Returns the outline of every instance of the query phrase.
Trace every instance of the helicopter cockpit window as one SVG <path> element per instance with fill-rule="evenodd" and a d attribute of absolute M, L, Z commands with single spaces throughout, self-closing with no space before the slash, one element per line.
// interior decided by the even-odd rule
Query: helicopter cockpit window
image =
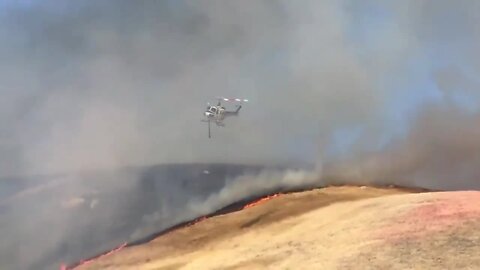
<path fill-rule="evenodd" d="M 214 107 L 210 107 L 209 110 L 210 112 L 215 113 L 216 113 L 217 109 Z"/>

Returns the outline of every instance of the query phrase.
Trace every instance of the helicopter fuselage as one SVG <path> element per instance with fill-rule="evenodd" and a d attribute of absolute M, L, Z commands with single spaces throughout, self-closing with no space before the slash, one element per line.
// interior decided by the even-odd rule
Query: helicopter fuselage
<path fill-rule="evenodd" d="M 236 116 L 240 113 L 239 112 L 242 107 L 241 105 L 237 105 L 235 111 L 227 111 L 225 107 L 221 105 L 220 97 L 219 100 L 218 104 L 213 106 L 209 104 L 205 112 L 204 113 L 204 117 L 205 115 L 206 119 L 200 121 L 209 123 L 208 124 L 208 134 L 210 139 L 210 122 L 214 121 L 218 127 L 219 126 L 224 127 L 225 125 L 222 121 L 228 116 Z M 231 99 L 221 98 L 222 100 L 227 101 L 244 102 L 248 102 L 248 100 L 244 99 Z"/>
<path fill-rule="evenodd" d="M 218 123 L 224 120 L 225 116 L 225 111 L 226 113 L 225 107 L 219 106 L 209 106 L 205 112 L 205 115 L 208 119 L 213 120 Z"/>

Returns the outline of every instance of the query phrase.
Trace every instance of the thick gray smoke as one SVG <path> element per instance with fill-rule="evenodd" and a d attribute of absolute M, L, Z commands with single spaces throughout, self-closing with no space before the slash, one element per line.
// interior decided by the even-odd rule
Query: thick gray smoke
<path fill-rule="evenodd" d="M 34 213 L 31 218 L 57 224 L 58 236 L 44 241 L 33 240 L 42 248 L 17 247 L 17 252 L 29 258 L 20 261 L 30 266 L 52 254 L 51 250 L 61 250 L 62 239 L 82 227 L 71 216 L 53 215 L 57 202 L 43 192 L 62 185 L 60 200 L 64 208 L 88 202 L 84 194 L 94 198 L 97 190 L 119 186 L 125 190 L 136 188 L 141 177 L 134 173 L 115 173 L 115 179 L 96 177 L 93 191 L 78 174 L 98 170 L 118 170 L 125 167 L 172 163 L 220 162 L 269 165 L 284 164 L 316 165 L 316 171 L 281 175 L 264 173 L 256 177 L 243 176 L 213 189 L 211 194 L 186 203 L 190 193 L 178 197 L 178 203 L 168 203 L 152 195 L 157 207 L 144 216 L 149 226 L 162 226 L 214 210 L 250 194 L 277 188 L 332 181 L 382 183 L 450 189 L 479 188 L 480 164 L 479 103 L 478 76 L 480 72 L 478 48 L 480 36 L 478 31 L 480 4 L 474 1 L 417 0 L 388 3 L 381 1 L 212 1 L 125 1 L 4 1 L 0 8 L 0 176 L 31 176 L 69 173 L 76 176 L 56 182 L 37 180 L 43 187 L 7 198 L 0 206 L 13 202 L 18 206 L 15 217 L 27 214 L 21 199 L 33 192 L 37 201 L 48 201 L 43 209 Z M 207 102 L 216 102 L 215 96 L 247 98 L 251 101 L 244 105 L 238 118 L 227 119 L 225 128 L 213 127 L 213 138 L 208 140 L 206 124 L 200 121 Z M 32 231 L 30 219 L 12 219 L 5 226 L 16 227 L 19 232 Z M 127 200 L 107 208 L 113 214 L 132 210 Z M 165 185 L 157 188 L 164 194 L 183 193 L 182 188 Z M 1 243 L 6 253 L 15 244 L 16 235 Z M 91 210 L 103 203 L 93 198 L 89 203 Z M 133 235 L 142 235 L 144 228 L 135 228 Z M 18 220 L 29 224 L 18 230 Z"/>
<path fill-rule="evenodd" d="M 480 9 L 479 3 L 471 1 L 407 1 L 401 3 L 385 4 L 395 16 L 396 29 L 401 28 L 405 39 L 417 53 L 422 52 L 414 62 L 419 68 L 413 65 L 412 69 L 417 72 L 427 72 L 431 85 L 425 85 L 426 88 L 436 88 L 435 98 L 419 104 L 412 112 L 405 117 L 407 124 L 404 132 L 379 149 L 363 149 L 359 151 L 352 151 L 343 159 L 333 159 L 324 164 L 324 177 L 330 181 L 369 183 L 391 183 L 435 189 L 480 189 L 480 183 L 480 132 L 479 128 L 480 114 L 480 85 L 476 78 L 480 71 L 477 61 L 479 55 L 475 48 L 480 43 L 480 35 L 473 26 L 480 21 L 474 13 Z M 355 143 L 365 143 L 360 140 Z"/>
<path fill-rule="evenodd" d="M 456 108 L 430 107 L 423 111 L 412 127 L 407 137 L 397 142 L 390 147 L 378 152 L 359 155 L 347 161 L 333 162 L 324 173 L 334 181 L 348 182 L 394 184 L 446 190 L 465 189 L 478 189 L 480 185 L 480 130 L 479 125 L 480 117 L 478 113 L 473 114 L 464 112 Z"/>
<path fill-rule="evenodd" d="M 49 1 L 27 7 L 6 9 L 2 18 L 2 54 L 7 60 L 2 69 L 2 94 L 9 103 L 2 107 L 6 133 L 3 145 L 10 150 L 9 156 L 15 156 L 3 173 L 17 174 L 80 171 L 91 169 L 174 162 L 218 161 L 239 162 L 313 162 L 335 128 L 357 123 L 375 124 L 382 109 L 385 91 L 374 86 L 376 73 L 368 70 L 354 54 L 354 47 L 345 35 L 346 13 L 337 2 L 295 4 L 263 1 L 247 4 L 236 2 L 176 2 L 134 3 L 130 1 L 66 3 Z M 224 129 L 214 129 L 214 140 L 207 140 L 205 124 L 200 121 L 205 104 L 218 95 L 247 98 L 252 101 L 244 107 L 241 118 L 230 120 Z"/>

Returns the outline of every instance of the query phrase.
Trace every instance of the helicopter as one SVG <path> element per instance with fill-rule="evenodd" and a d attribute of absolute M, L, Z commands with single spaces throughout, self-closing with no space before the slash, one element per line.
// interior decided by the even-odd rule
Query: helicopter
<path fill-rule="evenodd" d="M 232 111 L 228 111 L 221 103 L 222 101 L 231 102 L 248 102 L 248 99 L 231 98 L 217 97 L 218 101 L 217 105 L 210 105 L 210 103 L 207 103 L 207 108 L 204 113 L 205 119 L 201 121 L 208 123 L 208 137 L 211 138 L 211 131 L 210 124 L 213 120 L 217 126 L 224 127 L 225 125 L 223 121 L 226 117 L 233 116 L 238 116 L 239 112 L 242 107 L 240 104 L 236 106 L 236 110 Z"/>

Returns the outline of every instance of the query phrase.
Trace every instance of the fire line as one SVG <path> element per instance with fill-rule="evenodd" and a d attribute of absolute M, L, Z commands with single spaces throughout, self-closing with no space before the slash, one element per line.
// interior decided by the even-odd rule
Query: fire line
<path fill-rule="evenodd" d="M 99 259 L 104 257 L 109 256 L 119 251 L 128 246 L 128 242 L 126 242 L 114 249 L 91 259 L 83 260 L 71 267 L 66 266 L 68 265 L 63 264 L 60 266 L 60 270 L 73 270 L 77 268 L 91 263 Z M 253 202 L 247 204 L 241 208 L 242 210 L 246 209 L 251 208 L 272 199 L 281 195 L 281 194 L 277 193 L 272 195 L 261 198 Z M 202 216 L 186 224 L 183 228 L 192 226 L 202 221 L 206 220 L 209 216 Z"/>
<path fill-rule="evenodd" d="M 259 204 L 272 199 L 276 197 L 280 196 L 280 194 L 276 194 L 269 196 L 265 197 L 253 202 L 248 204 L 243 207 L 243 209 L 245 209 L 253 207 Z"/>

